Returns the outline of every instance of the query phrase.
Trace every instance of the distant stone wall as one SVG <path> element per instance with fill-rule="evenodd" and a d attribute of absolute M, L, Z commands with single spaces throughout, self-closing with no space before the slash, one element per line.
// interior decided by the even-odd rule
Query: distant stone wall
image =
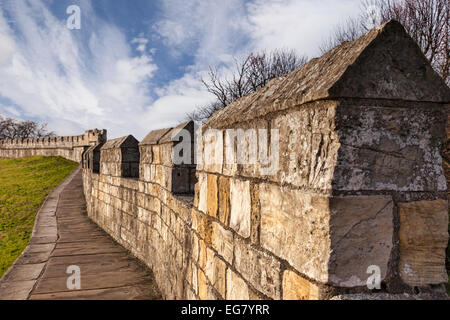
<path fill-rule="evenodd" d="M 83 152 L 91 146 L 103 141 L 106 141 L 106 130 L 99 130 L 95 129 L 86 131 L 84 135 L 72 136 L 42 138 L 24 139 L 10 139 L 0 140 L 0 158 L 18 158 L 34 156 L 61 156 L 72 161 L 81 162 Z"/>

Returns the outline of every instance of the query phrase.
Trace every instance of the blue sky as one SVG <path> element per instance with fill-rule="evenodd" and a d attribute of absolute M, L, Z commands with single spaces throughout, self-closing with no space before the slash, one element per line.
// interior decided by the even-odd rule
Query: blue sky
<path fill-rule="evenodd" d="M 0 114 L 17 118 L 47 122 L 50 129 L 61 135 L 81 134 L 85 129 L 98 128 L 108 129 L 110 139 L 131 133 L 141 140 L 149 130 L 175 125 L 185 119 L 186 113 L 214 99 L 204 89 L 199 80 L 207 71 L 210 65 L 220 66 L 223 75 L 230 71 L 234 56 L 239 57 L 254 51 L 281 48 L 293 49 L 312 58 L 319 54 L 318 48 L 334 26 L 359 12 L 359 0 L 274 0 L 270 1 L 254 0 L 247 1 L 233 0 L 219 1 L 173 0 L 0 0 Z M 68 30 L 66 7 L 77 4 L 81 10 L 81 30 Z"/>

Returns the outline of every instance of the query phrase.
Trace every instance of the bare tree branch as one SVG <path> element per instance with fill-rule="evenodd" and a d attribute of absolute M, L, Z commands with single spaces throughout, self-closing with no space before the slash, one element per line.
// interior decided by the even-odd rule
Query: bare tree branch
<path fill-rule="evenodd" d="M 10 118 L 5 118 L 0 115 L 0 139 L 8 139 L 33 138 L 48 137 L 55 136 L 54 132 L 49 132 L 47 129 L 47 124 L 43 124 L 36 122 L 27 120 L 23 121 Z"/>
<path fill-rule="evenodd" d="M 230 77 L 226 77 L 222 75 L 217 67 L 209 67 L 208 79 L 200 79 L 207 91 L 215 95 L 216 101 L 201 107 L 186 115 L 188 119 L 196 121 L 206 121 L 213 113 L 229 104 L 235 100 L 247 95 L 263 87 L 272 79 L 291 72 L 308 61 L 307 57 L 303 56 L 299 56 L 292 50 L 275 50 L 268 53 L 264 51 L 257 53 L 252 53 L 242 59 L 235 58 L 232 72 Z"/>

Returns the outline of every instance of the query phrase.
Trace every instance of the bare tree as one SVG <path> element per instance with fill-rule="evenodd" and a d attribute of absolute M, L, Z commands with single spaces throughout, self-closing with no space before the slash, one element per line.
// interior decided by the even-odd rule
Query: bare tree
<path fill-rule="evenodd" d="M 450 42 L 449 35 L 450 13 L 450 5 L 448 0 L 365 0 L 361 2 L 361 13 L 359 17 L 353 19 L 349 19 L 346 23 L 336 26 L 334 31 L 321 47 L 323 53 L 338 45 L 346 41 L 350 41 L 354 40 L 372 28 L 376 24 L 380 24 L 392 19 L 399 21 L 410 35 L 418 44 L 424 54 L 430 62 L 434 69 L 438 72 L 448 85 L 450 85 L 449 69 L 450 65 Z"/>
<path fill-rule="evenodd" d="M 326 53 L 335 47 L 345 42 L 349 41 L 353 41 L 357 39 L 365 33 L 365 29 L 362 24 L 362 19 L 358 18 L 348 18 L 345 22 L 340 24 L 336 25 L 329 36 L 319 47 L 322 54 Z"/>
<path fill-rule="evenodd" d="M 0 139 L 6 139 L 35 138 L 55 136 L 54 132 L 49 132 L 47 129 L 47 124 L 43 123 L 44 124 L 33 121 L 29 121 L 27 120 L 23 121 L 10 118 L 5 118 L 0 115 Z"/>
<path fill-rule="evenodd" d="M 218 110 L 222 109 L 224 107 L 222 103 L 219 101 L 215 101 L 205 106 L 199 107 L 198 107 L 193 111 L 187 114 L 187 119 L 192 120 L 198 122 L 203 122 L 207 120 L 210 116 Z"/>
<path fill-rule="evenodd" d="M 307 57 L 298 55 L 292 50 L 275 50 L 268 53 L 264 51 L 257 53 L 252 53 L 242 59 L 235 58 L 231 75 L 227 77 L 220 73 L 218 67 L 210 67 L 207 79 L 200 79 L 207 90 L 215 96 L 216 100 L 205 106 L 199 107 L 194 111 L 186 115 L 188 119 L 196 121 L 205 121 L 216 111 L 226 106 L 235 100 L 256 91 L 264 86 L 272 79 L 291 72 L 308 61 Z"/>

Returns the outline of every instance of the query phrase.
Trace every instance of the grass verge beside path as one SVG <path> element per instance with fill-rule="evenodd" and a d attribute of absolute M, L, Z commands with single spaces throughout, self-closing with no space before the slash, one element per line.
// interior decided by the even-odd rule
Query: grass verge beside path
<path fill-rule="evenodd" d="M 27 245 L 30 239 L 36 215 L 46 196 L 74 170 L 78 165 L 78 163 L 59 157 L 29 157 L 31 158 L 11 159 L 0 159 L 0 278 L 21 253 Z"/>

